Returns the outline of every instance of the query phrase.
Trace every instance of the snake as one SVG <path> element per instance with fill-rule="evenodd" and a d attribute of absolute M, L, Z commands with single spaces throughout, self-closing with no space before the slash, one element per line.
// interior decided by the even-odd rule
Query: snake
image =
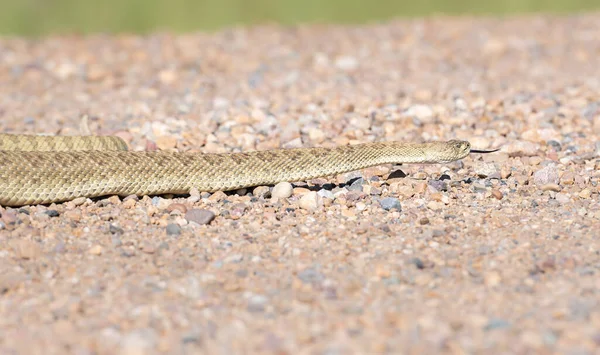
<path fill-rule="evenodd" d="M 458 140 L 419 142 L 371 142 L 338 146 L 331 148 L 320 147 L 286 148 L 241 152 L 219 153 L 184 152 L 163 150 L 147 151 L 131 151 L 124 140 L 116 136 L 51 136 L 8 134 L 0 134 L 0 206 L 19 206 L 65 202 L 81 197 L 92 198 L 113 195 L 123 196 L 138 195 L 188 194 L 193 187 L 202 192 L 228 191 L 257 186 L 273 185 L 282 182 L 296 182 L 345 173 L 383 164 L 430 164 L 447 163 L 461 159 L 472 153 L 489 153 L 497 150 L 474 150 L 468 141 Z"/>

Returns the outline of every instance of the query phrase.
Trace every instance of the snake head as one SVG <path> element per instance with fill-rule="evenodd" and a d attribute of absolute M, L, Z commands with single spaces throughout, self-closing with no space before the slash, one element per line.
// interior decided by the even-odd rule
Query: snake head
<path fill-rule="evenodd" d="M 440 149 L 438 158 L 439 162 L 445 162 L 443 163 L 454 161 L 461 159 L 465 157 L 470 153 L 471 149 L 471 145 L 468 141 L 458 140 L 449 140 L 442 145 Z"/>

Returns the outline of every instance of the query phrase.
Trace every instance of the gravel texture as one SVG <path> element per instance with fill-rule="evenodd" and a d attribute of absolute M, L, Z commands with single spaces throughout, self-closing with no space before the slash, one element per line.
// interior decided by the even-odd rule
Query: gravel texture
<path fill-rule="evenodd" d="M 88 115 L 93 134 L 118 134 L 135 150 L 168 149 L 226 152 L 282 147 L 327 146 L 382 140 L 466 139 L 479 148 L 503 147 L 499 153 L 470 156 L 459 162 L 442 165 L 383 166 L 310 181 L 211 194 L 192 190 L 189 196 L 110 197 L 93 200 L 83 198 L 61 204 L 0 209 L 0 352 L 6 354 L 104 354 L 211 353 L 341 354 L 362 353 L 452 354 L 533 353 L 594 354 L 600 346 L 600 14 L 558 17 L 528 16 L 501 19 L 455 18 L 407 20 L 357 27 L 315 25 L 290 28 L 269 26 L 180 35 L 59 37 L 0 39 L 0 132 L 77 135 L 81 116 Z"/>

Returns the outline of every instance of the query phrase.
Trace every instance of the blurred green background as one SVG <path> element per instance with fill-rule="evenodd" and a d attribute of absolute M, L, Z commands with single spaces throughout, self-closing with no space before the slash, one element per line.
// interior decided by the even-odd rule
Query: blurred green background
<path fill-rule="evenodd" d="M 206 0 L 16 0 L 0 0 L 0 34 L 35 35 L 53 33 L 130 32 L 146 33 L 157 30 L 188 31 L 199 30 L 212 30 L 233 25 L 275 22 L 287 24 L 313 22 L 360 23 L 384 20 L 395 17 L 422 16 L 437 14 L 461 15 L 466 14 L 491 14 L 495 15 L 534 12 L 549 12 L 553 13 L 576 12 L 600 9 L 600 0 L 392 0 Z"/>

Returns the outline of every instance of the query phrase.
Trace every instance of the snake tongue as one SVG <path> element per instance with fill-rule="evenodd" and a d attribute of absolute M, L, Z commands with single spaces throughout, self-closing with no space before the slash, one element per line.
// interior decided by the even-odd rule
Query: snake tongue
<path fill-rule="evenodd" d="M 500 148 L 495 148 L 497 149 L 485 150 L 472 149 L 471 148 L 470 153 L 479 153 L 481 154 L 492 153 L 500 150 Z"/>

